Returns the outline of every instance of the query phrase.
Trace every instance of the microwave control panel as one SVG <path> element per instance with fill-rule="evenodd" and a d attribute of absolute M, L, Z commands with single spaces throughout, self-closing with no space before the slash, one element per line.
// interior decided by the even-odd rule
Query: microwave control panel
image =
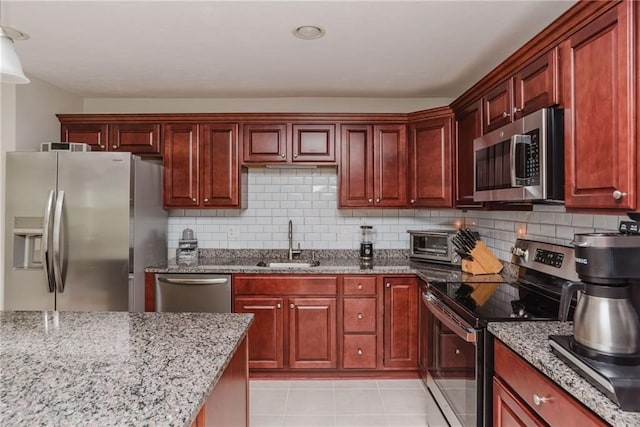
<path fill-rule="evenodd" d="M 537 129 L 526 134 L 530 136 L 531 140 L 530 144 L 527 144 L 525 166 L 526 185 L 536 185 L 540 184 L 540 158 L 539 135 L 539 130 Z"/>

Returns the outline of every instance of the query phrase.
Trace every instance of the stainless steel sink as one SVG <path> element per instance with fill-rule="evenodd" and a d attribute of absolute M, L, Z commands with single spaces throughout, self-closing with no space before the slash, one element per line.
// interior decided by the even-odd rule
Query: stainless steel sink
<path fill-rule="evenodd" d="M 281 268 L 305 268 L 316 267 L 320 265 L 320 261 L 309 261 L 311 262 L 303 261 L 298 261 L 293 260 L 289 261 L 284 261 L 272 262 L 262 261 L 258 262 L 257 267 Z"/>

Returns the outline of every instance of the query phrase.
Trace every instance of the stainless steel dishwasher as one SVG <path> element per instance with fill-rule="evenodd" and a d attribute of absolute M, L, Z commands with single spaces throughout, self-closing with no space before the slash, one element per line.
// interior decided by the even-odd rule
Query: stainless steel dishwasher
<path fill-rule="evenodd" d="M 231 313 L 231 275 L 201 274 L 191 273 L 193 274 L 156 274 L 155 293 L 155 312 L 198 312 Z"/>

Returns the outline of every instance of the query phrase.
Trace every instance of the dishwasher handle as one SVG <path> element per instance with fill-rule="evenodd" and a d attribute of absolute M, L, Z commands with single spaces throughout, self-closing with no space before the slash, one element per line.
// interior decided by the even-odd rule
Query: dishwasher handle
<path fill-rule="evenodd" d="M 158 277 L 157 280 L 164 283 L 174 284 L 197 285 L 223 284 L 228 282 L 227 278 L 198 279 L 176 278 Z"/>

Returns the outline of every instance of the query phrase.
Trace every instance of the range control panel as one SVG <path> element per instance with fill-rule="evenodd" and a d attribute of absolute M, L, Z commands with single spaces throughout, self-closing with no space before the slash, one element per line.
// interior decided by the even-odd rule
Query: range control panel
<path fill-rule="evenodd" d="M 564 254 L 559 252 L 555 252 L 548 250 L 537 248 L 535 254 L 534 261 L 557 268 L 561 268 L 564 258 Z"/>

